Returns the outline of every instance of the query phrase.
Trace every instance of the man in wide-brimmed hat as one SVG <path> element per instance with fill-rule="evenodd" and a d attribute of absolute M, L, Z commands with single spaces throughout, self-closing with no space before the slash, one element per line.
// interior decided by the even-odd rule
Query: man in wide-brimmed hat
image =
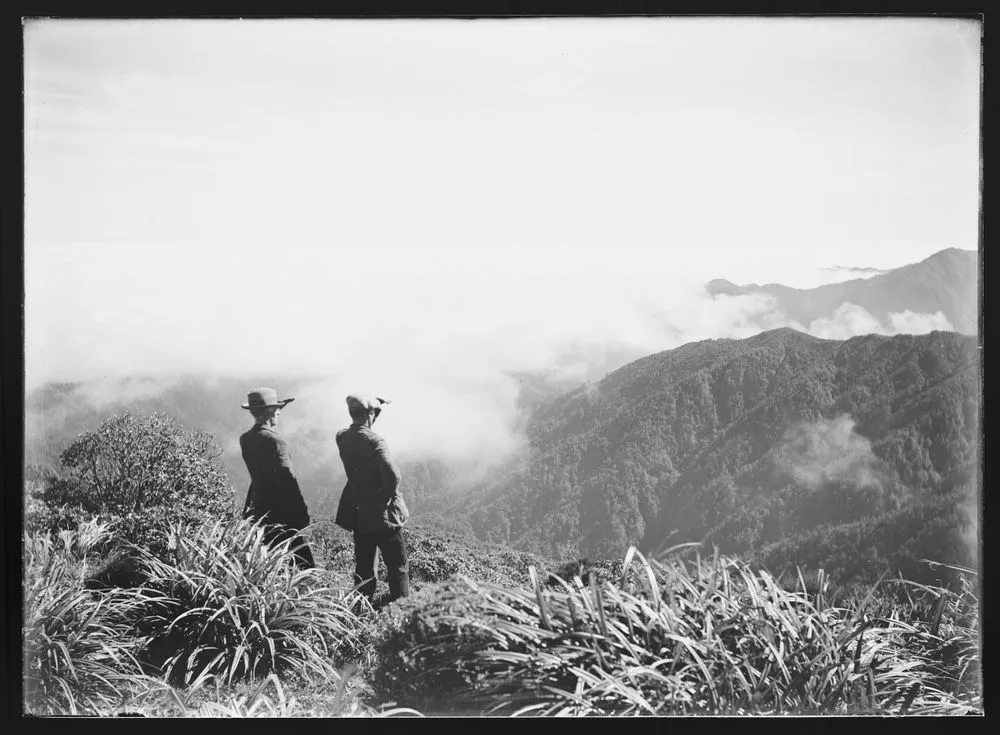
<path fill-rule="evenodd" d="M 354 533 L 355 553 L 355 582 L 363 594 L 372 600 L 375 592 L 375 555 L 378 548 L 388 571 L 389 595 L 387 602 L 408 595 L 408 576 L 407 557 L 402 528 L 409 516 L 408 510 L 399 492 L 400 473 L 391 456 L 384 439 L 371 429 L 387 400 L 352 394 L 346 400 L 352 424 L 337 433 L 336 440 L 347 477 L 335 520 L 338 525 Z"/>
<path fill-rule="evenodd" d="M 266 540 L 272 545 L 288 539 L 309 524 L 309 514 L 292 467 L 287 443 L 277 432 L 276 424 L 280 412 L 293 398 L 279 399 L 276 390 L 269 388 L 257 388 L 249 391 L 243 409 L 249 410 L 254 419 L 254 426 L 239 437 L 242 454 L 251 478 L 243 515 L 256 520 L 263 519 L 268 526 Z M 293 542 L 296 564 L 303 569 L 315 566 L 311 550 L 304 540 L 300 538 Z"/>

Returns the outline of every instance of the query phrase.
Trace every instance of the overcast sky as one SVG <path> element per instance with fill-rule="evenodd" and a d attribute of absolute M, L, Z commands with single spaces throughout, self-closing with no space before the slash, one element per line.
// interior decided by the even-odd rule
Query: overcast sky
<path fill-rule="evenodd" d="M 702 313 L 684 299 L 709 278 L 814 286 L 824 266 L 888 267 L 916 262 L 945 247 L 977 248 L 980 25 L 946 19 L 639 19 L 154 21 L 37 20 L 25 23 L 26 360 L 28 388 L 46 379 L 81 379 L 118 373 L 187 371 L 334 370 L 353 364 L 359 379 L 438 371 L 443 354 L 454 369 L 449 380 L 492 368 L 542 367 L 564 343 L 618 339 L 646 345 L 642 307 Z M 690 337 L 730 335 L 704 315 Z"/>

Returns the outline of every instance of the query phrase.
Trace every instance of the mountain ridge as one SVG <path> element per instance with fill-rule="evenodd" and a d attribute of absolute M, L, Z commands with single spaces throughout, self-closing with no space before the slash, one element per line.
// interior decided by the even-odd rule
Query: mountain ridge
<path fill-rule="evenodd" d="M 948 247 L 918 262 L 885 271 L 867 278 L 856 278 L 811 288 L 800 289 L 776 283 L 738 285 L 721 277 L 705 283 L 705 290 L 712 296 L 732 296 L 760 293 L 775 298 L 776 307 L 807 328 L 813 320 L 828 317 L 845 302 L 865 309 L 884 324 L 891 313 L 912 312 L 926 314 L 942 313 L 956 331 L 965 334 L 976 334 L 978 330 L 978 252 Z"/>

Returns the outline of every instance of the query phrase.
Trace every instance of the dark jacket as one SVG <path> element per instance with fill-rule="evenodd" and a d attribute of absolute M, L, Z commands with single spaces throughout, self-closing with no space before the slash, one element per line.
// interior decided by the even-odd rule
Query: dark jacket
<path fill-rule="evenodd" d="M 256 425 L 239 437 L 242 454 L 251 478 L 251 482 L 244 509 L 244 516 L 258 519 L 267 514 L 268 522 L 301 529 L 309 524 L 309 514 L 292 467 L 287 444 L 272 428 Z"/>
<path fill-rule="evenodd" d="M 355 424 L 336 433 L 336 441 L 348 480 L 342 493 L 335 522 L 343 528 L 361 533 L 371 533 L 398 528 L 404 525 L 409 516 L 409 512 L 398 490 L 401 475 L 391 456 L 383 438 L 364 425 Z"/>

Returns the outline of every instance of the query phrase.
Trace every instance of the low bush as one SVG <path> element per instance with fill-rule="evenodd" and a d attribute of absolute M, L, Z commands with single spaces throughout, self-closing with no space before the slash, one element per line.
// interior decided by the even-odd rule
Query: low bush
<path fill-rule="evenodd" d="M 27 527 L 31 530 L 56 532 L 73 528 L 82 521 L 96 516 L 115 524 L 115 539 L 162 553 L 167 530 L 171 523 L 197 524 L 207 518 L 217 518 L 234 513 L 234 491 L 218 458 L 221 452 L 209 434 L 185 430 L 177 421 L 163 414 L 140 415 L 124 410 L 102 422 L 96 429 L 83 433 L 62 452 L 60 472 L 39 473 L 29 489 L 26 516 Z"/>
<path fill-rule="evenodd" d="M 425 713 L 447 712 L 455 708 L 451 701 L 454 694 L 475 685 L 479 673 L 474 661 L 478 651 L 488 647 L 493 638 L 479 629 L 478 624 L 489 618 L 489 604 L 465 579 L 453 579 L 426 586 L 386 608 L 374 630 L 372 638 L 374 653 L 367 677 L 372 701 L 390 703 L 414 708 Z"/>

